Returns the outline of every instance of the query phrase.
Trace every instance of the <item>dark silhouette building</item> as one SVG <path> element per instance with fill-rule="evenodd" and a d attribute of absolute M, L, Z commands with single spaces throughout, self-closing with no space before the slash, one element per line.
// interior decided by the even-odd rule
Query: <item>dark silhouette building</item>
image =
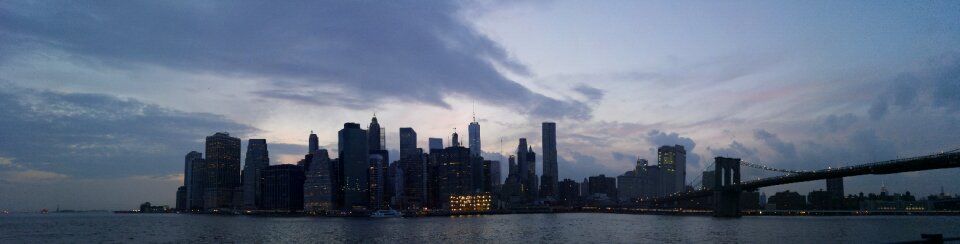
<path fill-rule="evenodd" d="M 589 177 L 589 192 L 592 197 L 600 196 L 604 196 L 611 201 L 616 202 L 618 198 L 617 191 L 616 178 L 612 177 L 607 177 L 603 174 Z"/>
<path fill-rule="evenodd" d="M 769 197 L 768 204 L 774 204 L 777 210 L 799 210 L 806 209 L 806 198 L 798 193 L 787 190 L 783 192 L 778 192 L 774 195 Z"/>
<path fill-rule="evenodd" d="M 338 133 L 338 146 L 339 152 L 338 165 L 339 175 L 343 177 L 338 179 L 342 192 L 342 204 L 338 204 L 345 209 L 364 209 L 368 206 L 369 198 L 369 185 L 368 181 L 369 167 L 369 160 L 368 137 L 366 131 L 360 128 L 360 125 L 355 123 L 345 123 L 343 128 Z"/>
<path fill-rule="evenodd" d="M 260 171 L 269 165 L 269 154 L 266 139 L 249 139 L 247 145 L 247 149 L 242 177 L 243 193 L 243 209 L 259 209 L 262 204 L 262 193 L 259 185 Z"/>
<path fill-rule="evenodd" d="M 203 201 L 203 195 L 205 190 L 204 183 L 206 178 L 206 174 L 204 160 L 201 153 L 194 151 L 192 151 L 185 155 L 185 164 L 184 185 L 186 188 L 186 205 L 189 210 L 202 210 L 204 206 Z"/>
<path fill-rule="evenodd" d="M 335 191 L 333 163 L 334 161 L 330 159 L 327 149 L 319 149 L 312 154 L 310 167 L 305 170 L 305 178 L 303 191 L 304 205 L 304 209 L 308 211 L 317 212 L 332 210 L 335 208 L 334 202 L 335 198 Z"/>
<path fill-rule="evenodd" d="M 451 197 L 474 193 L 473 179 L 472 175 L 471 158 L 469 149 L 461 146 L 453 146 L 444 149 L 440 152 L 437 158 L 438 166 L 438 176 L 439 198 L 441 208 L 448 209 Z"/>
<path fill-rule="evenodd" d="M 580 184 L 573 180 L 569 179 L 565 179 L 558 183 L 557 202 L 560 205 L 569 206 L 573 206 L 578 204 L 580 199 Z"/>
<path fill-rule="evenodd" d="M 276 211 L 299 211 L 304 209 L 304 192 L 303 190 L 305 178 L 303 168 L 299 166 L 286 164 L 267 166 L 261 170 L 263 193 L 263 210 Z"/>
<path fill-rule="evenodd" d="M 311 132 L 308 139 L 308 150 L 307 154 L 309 154 L 319 150 L 319 144 L 317 135 L 312 132 L 314 131 L 311 131 Z"/>
<path fill-rule="evenodd" d="M 542 151 L 543 166 L 542 180 L 540 181 L 541 193 L 541 197 L 553 197 L 556 195 L 556 191 L 558 180 L 558 169 L 556 141 L 556 124 L 553 122 L 542 122 Z"/>
<path fill-rule="evenodd" d="M 480 130 L 480 126 L 476 119 L 474 115 L 473 121 L 469 124 L 468 129 L 469 142 L 468 145 L 472 156 L 476 157 L 480 156 L 482 151 L 481 147 Z"/>
<path fill-rule="evenodd" d="M 177 188 L 176 197 L 176 209 L 182 211 L 187 210 L 187 193 L 186 186 L 181 186 Z"/>
<path fill-rule="evenodd" d="M 235 199 L 237 191 L 241 185 L 240 170 L 241 142 L 239 138 L 231 137 L 229 133 L 219 132 L 211 136 L 206 137 L 206 158 L 204 161 L 206 178 L 204 184 L 204 208 L 208 210 L 221 209 L 231 209 L 238 208 Z"/>
<path fill-rule="evenodd" d="M 428 138 L 428 142 L 429 150 L 441 150 L 444 148 L 443 143 L 443 139 L 441 138 Z"/>

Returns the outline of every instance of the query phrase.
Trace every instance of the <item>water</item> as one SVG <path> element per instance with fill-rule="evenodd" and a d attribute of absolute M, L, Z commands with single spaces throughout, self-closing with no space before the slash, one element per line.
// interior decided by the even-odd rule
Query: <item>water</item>
<path fill-rule="evenodd" d="M 480 242 L 619 243 L 675 243 L 680 242 L 735 243 L 868 243 L 915 240 L 923 233 L 941 233 L 948 237 L 960 236 L 960 216 L 860 216 L 838 217 L 800 217 L 750 216 L 737 219 L 723 219 L 695 216 L 664 216 L 591 213 L 541 214 L 386 219 L 348 218 L 222 216 L 170 214 L 61 213 L 57 214 L 20 214 L 0 215 L 0 243 L 104 243 L 154 242 L 169 243 L 249 242 L 258 243 L 376 242 L 403 243 L 441 242 L 449 243 Z"/>

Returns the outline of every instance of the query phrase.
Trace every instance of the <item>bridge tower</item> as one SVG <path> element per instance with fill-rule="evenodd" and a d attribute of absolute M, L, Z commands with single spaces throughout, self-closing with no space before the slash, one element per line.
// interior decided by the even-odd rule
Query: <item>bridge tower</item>
<path fill-rule="evenodd" d="M 740 166 L 741 159 L 737 158 L 733 158 L 715 157 L 714 198 L 715 200 L 714 217 L 741 217 L 740 206 L 740 197 L 742 190 L 739 185 L 741 181 Z"/>

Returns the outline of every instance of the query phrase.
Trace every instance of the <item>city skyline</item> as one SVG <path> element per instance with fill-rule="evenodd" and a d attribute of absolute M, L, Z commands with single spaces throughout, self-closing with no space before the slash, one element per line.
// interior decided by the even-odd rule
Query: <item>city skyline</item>
<path fill-rule="evenodd" d="M 441 138 L 448 147 L 455 127 L 464 145 L 472 144 L 468 123 L 478 121 L 484 158 L 500 160 L 503 173 L 521 137 L 535 150 L 538 178 L 543 175 L 542 121 L 557 121 L 557 182 L 603 174 L 612 178 L 634 168 L 637 157 L 656 163 L 658 147 L 681 144 L 687 152 L 686 182 L 694 181 L 715 156 L 730 156 L 785 169 L 816 169 L 927 154 L 960 147 L 960 121 L 957 74 L 960 67 L 960 19 L 957 2 L 918 4 L 845 2 L 747 3 L 602 2 L 557 1 L 512 3 L 438 2 L 400 2 L 390 5 L 366 5 L 357 2 L 277 3 L 269 8 L 247 3 L 42 3 L 11 2 L 0 4 L 0 114 L 0 196 L 0 209 L 28 209 L 59 204 L 79 209 L 120 208 L 146 201 L 173 204 L 172 194 L 185 180 L 185 153 L 204 150 L 204 137 L 223 130 L 240 139 L 244 151 L 250 138 L 265 138 L 270 144 L 270 165 L 297 163 L 310 148 L 306 135 L 317 132 L 316 147 L 328 149 L 332 159 L 337 157 L 337 132 L 349 120 L 365 127 L 373 113 L 380 120 L 390 161 L 400 159 L 400 127 L 416 129 L 418 147 L 428 150 L 428 138 Z M 846 181 L 847 192 L 876 192 L 883 183 L 892 191 L 917 193 L 960 192 L 955 169 L 892 175 L 854 177 Z M 824 187 L 820 184 L 804 183 L 761 190 L 768 194 L 788 189 L 804 193 Z M 214 14 L 220 8 L 237 10 Z"/>

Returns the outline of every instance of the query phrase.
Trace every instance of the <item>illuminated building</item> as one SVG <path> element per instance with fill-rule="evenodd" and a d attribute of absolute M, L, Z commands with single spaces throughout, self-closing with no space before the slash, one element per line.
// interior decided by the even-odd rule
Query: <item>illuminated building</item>
<path fill-rule="evenodd" d="M 204 208 L 208 210 L 223 209 L 232 209 L 240 206 L 234 206 L 235 198 L 234 194 L 241 185 L 240 170 L 241 142 L 239 138 L 231 137 L 227 132 L 218 132 L 211 136 L 206 137 L 205 150 L 206 148 L 206 158 L 204 162 L 205 177 L 203 198 Z"/>
<path fill-rule="evenodd" d="M 685 188 L 686 176 L 686 151 L 682 145 L 676 145 L 674 146 L 661 146 L 658 150 L 658 166 L 660 169 L 660 175 L 661 195 L 667 195 L 681 191 Z"/>
<path fill-rule="evenodd" d="M 335 191 L 332 166 L 332 161 L 329 157 L 327 149 L 319 149 L 312 154 L 310 167 L 304 170 L 306 178 L 304 184 L 304 208 L 309 211 L 317 211 L 332 210 L 334 207 L 333 203 Z"/>
<path fill-rule="evenodd" d="M 449 210 L 453 213 L 476 213 L 489 211 L 491 204 L 491 197 L 490 193 L 481 193 L 477 194 L 464 194 L 462 195 L 458 194 L 450 195 L 448 200 L 449 204 Z"/>

